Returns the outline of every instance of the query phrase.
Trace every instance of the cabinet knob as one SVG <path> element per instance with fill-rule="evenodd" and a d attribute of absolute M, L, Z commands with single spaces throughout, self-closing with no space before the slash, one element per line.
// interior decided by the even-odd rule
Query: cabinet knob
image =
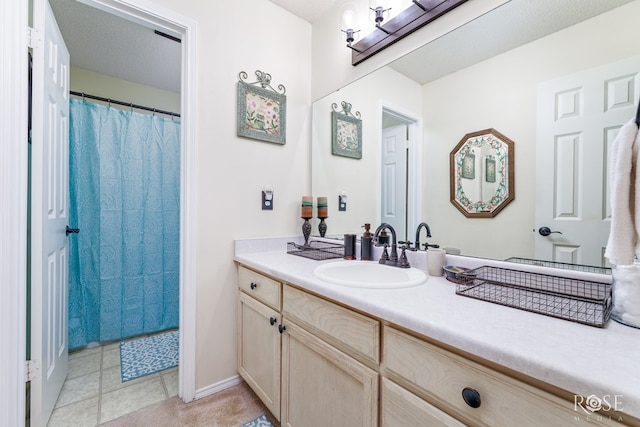
<path fill-rule="evenodd" d="M 250 287 L 253 291 L 254 290 L 256 289 L 258 285 L 256 283 L 252 282 L 250 283 Z"/>
<path fill-rule="evenodd" d="M 467 387 L 462 390 L 462 397 L 466 404 L 473 408 L 478 408 L 481 404 L 480 394 L 477 390 Z"/>
<path fill-rule="evenodd" d="M 274 317 L 270 317 L 270 323 L 272 327 L 277 321 L 278 320 Z"/>
<path fill-rule="evenodd" d="M 286 327 L 285 326 L 281 324 L 281 325 L 278 326 L 278 329 L 281 334 L 286 330 Z"/>

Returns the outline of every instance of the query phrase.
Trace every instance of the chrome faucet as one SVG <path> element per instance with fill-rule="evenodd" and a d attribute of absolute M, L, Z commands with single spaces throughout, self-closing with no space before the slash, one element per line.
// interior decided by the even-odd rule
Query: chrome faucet
<path fill-rule="evenodd" d="M 426 237 L 428 238 L 432 238 L 430 228 L 428 224 L 424 222 L 423 222 L 418 225 L 416 232 L 415 243 L 415 248 L 416 250 L 420 250 L 420 233 L 422 228 L 426 228 Z M 424 243 L 424 248 L 425 250 L 429 248 L 430 247 L 437 248 L 440 246 L 436 244 L 432 244 Z"/>
<path fill-rule="evenodd" d="M 376 230 L 373 237 L 373 240 L 377 246 L 382 245 L 378 241 L 379 235 L 382 230 L 386 229 L 390 231 L 392 236 L 391 252 L 390 256 L 387 251 L 387 243 L 384 243 L 384 248 L 383 253 L 379 261 L 380 264 L 389 265 L 404 268 L 409 268 L 410 266 L 405 253 L 406 246 L 402 246 L 402 252 L 400 258 L 398 257 L 397 248 L 396 232 L 392 226 L 386 223 L 382 223 Z"/>

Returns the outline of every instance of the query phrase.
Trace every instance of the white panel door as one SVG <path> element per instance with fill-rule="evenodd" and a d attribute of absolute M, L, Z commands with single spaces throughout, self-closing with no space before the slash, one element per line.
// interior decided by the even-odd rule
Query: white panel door
<path fill-rule="evenodd" d="M 31 271 L 31 359 L 37 369 L 31 381 L 31 426 L 46 426 L 66 377 L 68 366 L 67 318 L 68 278 L 68 260 L 66 227 L 68 223 L 68 168 L 69 54 L 47 0 L 35 0 L 33 6 L 34 19 L 33 62 L 33 109 L 31 226 L 32 234 Z"/>
<path fill-rule="evenodd" d="M 381 216 L 381 221 L 390 224 L 396 232 L 398 240 L 404 240 L 406 236 L 406 218 L 407 206 L 406 202 L 407 182 L 407 125 L 399 125 L 388 128 L 382 130 L 382 157 Z"/>
<path fill-rule="evenodd" d="M 640 57 L 636 57 L 540 84 L 538 90 L 538 118 L 537 127 L 535 257 L 542 260 L 599 266 L 608 266 L 604 254 L 610 228 L 610 203 L 608 179 L 608 158 L 611 146 L 620 127 L 634 116 L 640 90 Z M 548 227 L 555 232 L 545 237 L 538 232 L 541 227 Z"/>

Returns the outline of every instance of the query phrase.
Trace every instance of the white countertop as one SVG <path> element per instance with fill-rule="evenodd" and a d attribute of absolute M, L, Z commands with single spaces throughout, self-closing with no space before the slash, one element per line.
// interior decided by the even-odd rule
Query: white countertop
<path fill-rule="evenodd" d="M 573 393 L 601 398 L 617 395 L 623 413 L 640 419 L 640 330 L 619 324 L 611 319 L 603 329 L 456 295 L 454 284 L 440 277 L 430 277 L 424 285 L 401 289 L 366 289 L 333 285 L 315 278 L 311 273 L 317 265 L 341 260 L 316 261 L 286 253 L 286 242 L 294 239 L 236 240 L 235 261 L 380 318 Z M 447 255 L 448 263 L 469 267 L 500 264 L 500 262 Z M 425 271 L 426 257 L 425 252 L 407 253 L 412 265 Z M 502 263 L 512 269 L 537 270 L 526 265 Z"/>

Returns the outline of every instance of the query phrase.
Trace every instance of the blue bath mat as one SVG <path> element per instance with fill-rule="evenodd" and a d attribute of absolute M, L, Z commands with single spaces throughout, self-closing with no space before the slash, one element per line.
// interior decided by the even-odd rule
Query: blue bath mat
<path fill-rule="evenodd" d="M 263 414 L 257 418 L 242 425 L 242 427 L 273 427 L 272 423 L 268 419 L 265 414 Z"/>
<path fill-rule="evenodd" d="M 178 365 L 179 357 L 179 331 L 172 331 L 148 337 L 124 342 L 120 342 L 121 368 L 122 383 L 124 382 L 170 368 Z"/>

